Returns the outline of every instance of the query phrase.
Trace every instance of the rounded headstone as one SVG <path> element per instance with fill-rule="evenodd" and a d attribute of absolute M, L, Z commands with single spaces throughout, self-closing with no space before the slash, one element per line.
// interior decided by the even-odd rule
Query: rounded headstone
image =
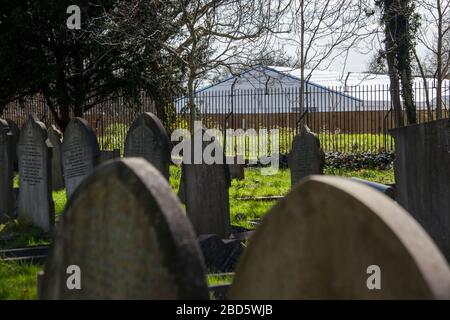
<path fill-rule="evenodd" d="M 48 138 L 48 134 L 45 124 L 39 121 L 35 115 L 31 114 L 22 128 L 18 144 L 17 151 L 19 162 L 19 180 L 20 190 L 18 198 L 18 216 L 20 220 L 28 222 L 45 230 L 49 230 L 53 228 L 54 222 L 54 206 L 51 189 L 51 169 L 52 147 L 51 143 Z"/>
<path fill-rule="evenodd" d="M 300 130 L 300 133 L 296 136 L 294 138 L 291 152 L 289 156 L 289 166 L 291 174 L 291 185 L 293 186 L 307 176 L 312 175 L 323 174 L 324 160 L 324 153 L 320 146 L 320 141 L 316 134 L 310 131 L 307 125 L 303 125 Z"/>
<path fill-rule="evenodd" d="M 100 158 L 100 150 L 95 133 L 85 119 L 79 118 L 73 118 L 69 123 L 65 130 L 62 146 L 62 158 L 63 172 L 67 196 L 68 199 L 78 186 L 94 169 Z"/>
<path fill-rule="evenodd" d="M 153 113 L 145 112 L 140 115 L 132 124 L 127 134 L 125 142 L 124 153 L 124 157 L 141 157 L 145 159 L 159 170 L 168 181 L 169 177 L 169 167 L 171 159 L 170 148 L 170 141 L 166 131 L 158 118 Z"/>
<path fill-rule="evenodd" d="M 45 268 L 45 276 L 41 289 L 41 298 L 46 299 L 209 299 L 203 260 L 192 227 L 182 209 L 179 201 L 162 174 L 142 158 L 125 158 L 120 160 L 113 160 L 102 165 L 82 183 L 69 200 L 57 229 L 55 238 Z M 81 290 L 68 290 L 66 283 L 68 276 L 66 269 L 72 265 L 79 266 L 81 273 Z"/>
<path fill-rule="evenodd" d="M 444 258 L 431 239 L 417 222 L 402 208 L 386 196 L 360 183 L 342 178 L 313 176 L 298 185 L 270 211 L 254 234 L 239 264 L 229 296 L 230 299 L 450 299 L 450 270 Z"/>

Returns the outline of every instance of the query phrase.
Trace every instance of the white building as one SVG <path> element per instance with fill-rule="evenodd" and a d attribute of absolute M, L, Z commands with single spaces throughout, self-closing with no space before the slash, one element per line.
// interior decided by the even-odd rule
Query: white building
<path fill-rule="evenodd" d="M 238 76 L 233 76 L 217 83 L 200 89 L 196 93 L 196 105 L 203 114 L 227 114 L 231 112 L 239 114 L 293 113 L 298 112 L 299 101 L 300 70 L 284 67 L 273 67 L 259 66 L 242 73 Z M 330 112 L 374 110 L 381 111 L 388 111 L 391 107 L 391 99 L 389 89 L 389 79 L 388 75 L 361 73 L 350 73 L 344 74 L 337 72 L 316 70 L 312 72 L 305 70 L 305 76 L 309 76 L 306 83 L 305 105 L 309 112 Z M 426 95 L 422 78 L 414 78 L 413 88 L 416 105 L 418 109 L 426 109 Z M 436 102 L 436 88 L 434 80 L 428 80 L 429 101 L 433 108 Z M 450 100 L 450 80 L 444 80 L 443 91 L 444 108 L 448 108 Z M 177 111 L 185 110 L 187 100 L 184 96 L 176 101 L 176 107 Z"/>

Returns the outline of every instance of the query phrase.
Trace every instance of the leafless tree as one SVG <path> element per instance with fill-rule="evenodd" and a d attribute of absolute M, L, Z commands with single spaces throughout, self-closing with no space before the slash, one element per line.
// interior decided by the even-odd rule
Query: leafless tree
<path fill-rule="evenodd" d="M 291 12 L 289 24 L 292 32 L 286 40 L 294 44 L 298 49 L 298 60 L 297 64 L 300 69 L 300 90 L 301 96 L 299 110 L 302 115 L 305 111 L 305 83 L 310 78 L 313 71 L 319 68 L 326 69 L 336 58 L 348 55 L 350 49 L 354 49 L 366 38 L 372 35 L 375 25 L 368 16 L 367 11 L 370 7 L 365 0 L 350 0 L 346 1 L 332 0 L 293 0 L 291 3 Z"/>
<path fill-rule="evenodd" d="M 233 66 L 247 60 L 250 55 L 257 56 L 259 51 L 263 51 L 270 43 L 269 39 L 271 34 L 283 32 L 280 26 L 281 18 L 286 11 L 289 0 L 272 1 L 268 0 L 245 1 L 238 0 L 132 0 L 116 7 L 112 12 L 106 13 L 108 24 L 105 29 L 110 34 L 111 30 L 120 35 L 120 41 L 115 43 L 108 39 L 112 45 L 128 45 L 137 53 L 146 51 L 151 46 L 161 47 L 160 53 L 177 66 L 180 73 L 179 80 L 184 83 L 186 87 L 187 105 L 191 115 L 190 122 L 191 128 L 197 116 L 197 111 L 195 107 L 195 96 L 196 86 L 212 71 L 225 68 L 232 70 Z M 159 15 L 155 17 L 151 12 L 164 12 L 163 18 Z M 159 19 L 158 24 L 154 23 L 153 19 Z M 151 66 L 151 61 L 146 62 Z"/>
<path fill-rule="evenodd" d="M 418 32 L 417 40 L 426 49 L 427 53 L 425 60 L 420 58 L 415 51 L 415 56 L 421 75 L 424 80 L 425 91 L 428 93 L 428 87 L 429 85 L 427 80 L 430 76 L 436 79 L 436 118 L 441 120 L 442 116 L 443 102 L 442 93 L 443 81 L 450 76 L 450 0 L 417 0 L 416 2 L 421 14 L 421 23 Z M 430 102 L 427 94 L 427 105 L 430 110 Z M 430 117 L 433 117 L 430 111 L 429 111 Z"/>

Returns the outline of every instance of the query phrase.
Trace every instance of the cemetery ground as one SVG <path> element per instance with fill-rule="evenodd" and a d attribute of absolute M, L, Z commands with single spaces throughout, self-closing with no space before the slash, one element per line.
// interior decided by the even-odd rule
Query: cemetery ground
<path fill-rule="evenodd" d="M 283 196 L 287 194 L 290 189 L 290 174 L 289 169 L 280 169 L 276 174 L 269 176 L 262 176 L 259 168 L 245 168 L 245 180 L 233 180 L 229 191 L 231 225 L 251 229 L 255 229 L 255 224 L 278 200 L 270 200 L 270 197 Z M 0 262 L 0 276 L 3 280 L 0 284 L 0 299 L 37 299 L 36 284 L 36 275 L 43 267 L 42 265 L 23 262 Z M 0 249 L 23 247 L 37 245 L 48 244 L 50 240 L 49 235 L 37 228 L 21 224 L 14 220 L 0 226 Z M 394 184 L 394 174 L 393 169 L 382 170 L 368 169 L 355 170 L 326 167 L 324 174 L 359 178 L 385 184 Z M 53 200 L 55 204 L 56 222 L 64 209 L 66 198 L 65 190 L 53 191 Z M 170 184 L 174 191 L 178 191 L 181 172 L 180 167 L 170 166 Z M 215 275 L 211 274 L 208 278 L 209 285 L 216 284 L 230 283 L 233 276 L 229 274 Z M 19 186 L 17 176 L 14 181 L 15 187 Z"/>

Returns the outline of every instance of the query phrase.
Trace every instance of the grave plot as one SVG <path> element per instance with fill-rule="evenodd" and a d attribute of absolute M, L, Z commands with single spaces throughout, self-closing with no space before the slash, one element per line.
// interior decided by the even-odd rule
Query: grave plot
<path fill-rule="evenodd" d="M 149 112 L 145 112 L 138 116 L 129 129 L 125 140 L 124 157 L 141 157 L 145 159 L 159 170 L 168 181 L 169 178 L 169 166 L 171 161 L 170 157 L 171 143 L 165 129 L 159 119 L 153 114 Z"/>

